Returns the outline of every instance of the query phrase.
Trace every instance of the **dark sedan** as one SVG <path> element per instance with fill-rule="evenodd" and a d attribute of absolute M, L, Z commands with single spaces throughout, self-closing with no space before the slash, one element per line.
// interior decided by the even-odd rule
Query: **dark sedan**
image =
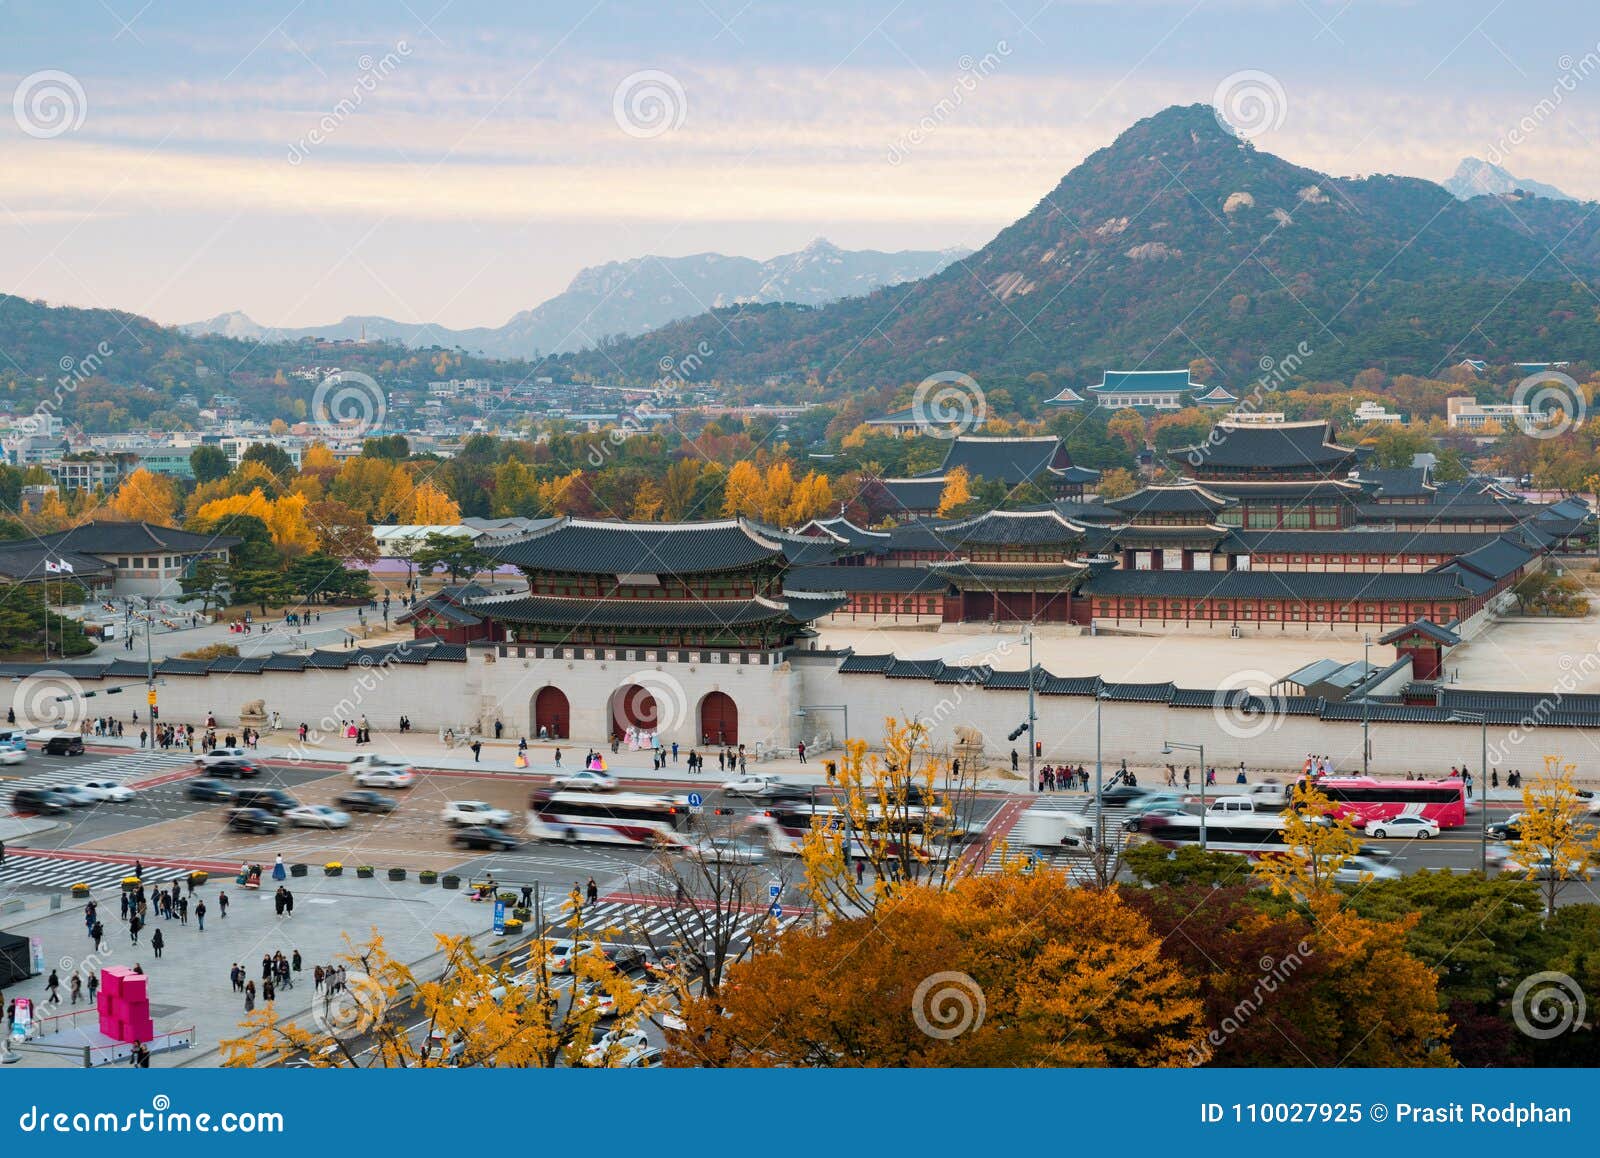
<path fill-rule="evenodd" d="M 187 798 L 196 801 L 228 801 L 232 796 L 232 789 L 221 781 L 213 778 L 199 778 L 189 782 L 186 789 Z"/>
<path fill-rule="evenodd" d="M 358 790 L 340 795 L 335 802 L 338 807 L 352 813 L 363 813 L 384 814 L 393 812 L 397 806 L 397 801 L 392 797 L 374 791 Z"/>
<path fill-rule="evenodd" d="M 1491 823 L 1487 825 L 1487 838 L 1496 841 L 1516 841 L 1521 839 L 1521 827 L 1522 813 L 1517 813 L 1500 822 Z"/>
<path fill-rule="evenodd" d="M 260 808 L 240 808 L 230 811 L 226 827 L 228 831 L 261 835 L 278 833 L 281 826 L 280 819 L 272 813 Z"/>
<path fill-rule="evenodd" d="M 451 836 L 452 844 L 459 848 L 470 849 L 485 849 L 493 851 L 509 851 L 516 848 L 519 842 L 512 836 L 500 828 L 486 825 L 475 825 L 458 828 Z"/>
<path fill-rule="evenodd" d="M 215 762 L 207 766 L 207 771 L 216 777 L 225 777 L 239 779 L 255 778 L 260 776 L 263 770 L 260 764 L 246 760 L 226 760 Z"/>
<path fill-rule="evenodd" d="M 17 813 L 30 813 L 46 815 L 63 814 L 74 806 L 74 801 L 61 793 L 45 788 L 22 787 L 18 789 L 13 796 L 10 807 Z"/>

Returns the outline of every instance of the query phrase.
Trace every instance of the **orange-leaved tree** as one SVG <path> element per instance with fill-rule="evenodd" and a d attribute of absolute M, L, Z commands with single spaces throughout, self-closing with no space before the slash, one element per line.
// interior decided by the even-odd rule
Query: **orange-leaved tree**
<path fill-rule="evenodd" d="M 733 966 L 716 997 L 690 997 L 683 1006 L 685 1029 L 672 1039 L 668 1064 L 746 1067 L 1062 1066 L 1077 1067 L 1186 1065 L 1206 1051 L 1202 1009 L 1194 984 L 1166 959 L 1148 923 L 1114 894 L 1075 889 L 1063 873 L 1041 872 L 967 878 L 950 889 L 906 887 L 867 917 L 833 920 L 819 927 L 791 927 L 770 950 Z"/>

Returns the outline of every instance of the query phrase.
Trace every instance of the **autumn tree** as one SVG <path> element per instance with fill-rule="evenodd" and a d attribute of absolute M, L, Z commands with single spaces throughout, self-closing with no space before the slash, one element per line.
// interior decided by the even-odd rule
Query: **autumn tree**
<path fill-rule="evenodd" d="M 316 536 L 316 549 L 340 558 L 367 563 L 375 562 L 380 555 L 370 526 L 361 514 L 346 504 L 335 500 L 329 499 L 308 504 L 305 514 Z"/>
<path fill-rule="evenodd" d="M 1099 497 L 1103 500 L 1108 500 L 1126 497 L 1138 490 L 1138 481 L 1130 471 L 1122 468 L 1113 468 L 1103 472 L 1097 488 Z"/>
<path fill-rule="evenodd" d="M 1087 894 L 1056 871 L 965 878 L 949 890 L 917 885 L 905 887 L 872 914 L 790 928 L 771 950 L 734 965 L 718 995 L 690 997 L 682 1009 L 686 1029 L 671 1040 L 668 1064 L 741 1067 L 1159 1066 L 1188 1064 L 1193 1050 L 1205 1051 L 1201 1006 L 1193 983 L 1166 959 L 1147 922 L 1113 894 Z"/>
<path fill-rule="evenodd" d="M 1256 875 L 1276 895 L 1287 896 L 1301 902 L 1328 895 L 1335 885 L 1338 874 L 1359 849 L 1360 841 L 1351 822 L 1309 777 L 1297 783 L 1292 793 L 1289 808 L 1283 812 L 1283 852 L 1262 856 L 1256 867 Z"/>
<path fill-rule="evenodd" d="M 140 467 L 125 478 L 110 502 L 110 507 L 121 518 L 131 522 L 142 522 L 165 526 L 171 525 L 178 503 L 177 489 L 170 479 Z"/>
<path fill-rule="evenodd" d="M 1146 420 L 1138 411 L 1131 409 L 1122 409 L 1115 412 L 1107 422 L 1106 429 L 1108 435 L 1121 440 L 1130 453 L 1136 453 L 1145 446 L 1146 438 Z"/>
<path fill-rule="evenodd" d="M 423 481 L 415 486 L 411 495 L 411 504 L 406 522 L 419 526 L 442 525 L 458 525 L 461 521 L 461 511 L 459 505 L 442 490 L 430 481 Z"/>
<path fill-rule="evenodd" d="M 469 937 L 436 935 L 440 964 L 425 977 L 391 955 L 375 931 L 370 941 L 341 955 L 346 974 L 345 989 L 315 994 L 309 1019 L 292 1020 L 267 1002 L 240 1023 L 240 1036 L 221 1041 L 225 1067 L 250 1068 L 297 1060 L 316 1068 L 554 1067 L 558 1065 L 616 1065 L 625 1060 L 618 1050 L 596 1057 L 588 1053 L 601 1020 L 601 1005 L 591 998 L 602 990 L 610 996 L 616 1016 L 611 1027 L 625 1032 L 637 1028 L 654 1007 L 641 989 L 594 950 L 580 951 L 573 964 L 576 985 L 554 974 L 549 963 L 550 941 L 537 938 L 528 943 L 528 968 L 514 977 L 505 963 L 485 963 Z"/>
<path fill-rule="evenodd" d="M 972 498 L 969 486 L 969 474 L 965 468 L 957 467 L 946 475 L 936 514 L 942 518 L 948 518 L 960 511 Z"/>
<path fill-rule="evenodd" d="M 1546 755 L 1544 771 L 1523 786 L 1523 809 L 1519 825 L 1519 837 L 1510 843 L 1514 860 L 1505 867 L 1508 872 L 1519 871 L 1528 880 L 1538 880 L 1545 902 L 1547 919 L 1554 916 L 1563 882 L 1587 879 L 1589 869 L 1600 860 L 1595 827 L 1583 819 L 1585 805 L 1572 780 L 1577 767 L 1556 755 Z"/>
<path fill-rule="evenodd" d="M 836 794 L 827 808 L 818 810 L 801 849 L 808 893 L 823 912 L 843 916 L 872 911 L 897 889 L 912 884 L 946 888 L 963 874 L 960 852 L 977 782 L 970 761 L 958 768 L 947 754 L 932 749 L 926 723 L 886 719 L 882 754 L 868 751 L 864 740 L 849 740 L 833 778 Z"/>

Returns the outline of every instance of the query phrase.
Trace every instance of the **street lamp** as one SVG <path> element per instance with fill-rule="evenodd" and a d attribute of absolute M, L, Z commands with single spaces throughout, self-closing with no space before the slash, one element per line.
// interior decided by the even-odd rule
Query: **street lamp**
<path fill-rule="evenodd" d="M 1028 725 L 1027 732 L 1029 792 L 1036 792 L 1035 757 L 1038 747 L 1036 738 L 1035 683 L 1034 648 L 1034 633 L 1031 623 L 1026 634 L 1026 640 L 1028 647 Z"/>
<path fill-rule="evenodd" d="M 1207 800 L 1206 788 L 1207 782 L 1207 771 L 1203 744 L 1165 741 L 1162 750 L 1162 754 L 1170 754 L 1175 750 L 1193 751 L 1198 753 L 1200 768 L 1201 815 L 1199 829 L 1201 850 L 1205 851 L 1207 847 L 1206 816 Z"/>
<path fill-rule="evenodd" d="M 1363 686 L 1362 693 L 1362 733 L 1363 739 L 1362 774 L 1365 779 L 1369 774 L 1370 743 L 1369 738 L 1369 702 L 1368 689 Z M 1370 633 L 1363 633 L 1363 685 L 1369 677 L 1371 672 L 1369 653 L 1373 641 Z"/>
<path fill-rule="evenodd" d="M 1102 724 L 1102 705 L 1109 697 L 1103 682 L 1097 677 L 1095 695 L 1096 740 L 1095 790 L 1096 828 L 1096 847 L 1097 851 L 1104 845 L 1103 794 Z"/>
<path fill-rule="evenodd" d="M 1487 791 L 1488 779 L 1487 756 L 1487 714 L 1458 710 L 1454 710 L 1448 718 L 1449 722 L 1460 723 L 1478 722 L 1480 726 L 1481 751 L 1480 755 L 1479 798 L 1480 826 L 1480 871 L 1487 877 Z"/>

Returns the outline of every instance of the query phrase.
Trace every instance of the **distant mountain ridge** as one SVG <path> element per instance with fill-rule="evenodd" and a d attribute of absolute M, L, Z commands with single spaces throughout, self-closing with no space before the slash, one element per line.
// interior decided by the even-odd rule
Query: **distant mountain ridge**
<path fill-rule="evenodd" d="M 592 354 L 562 357 L 562 368 L 611 380 L 651 381 L 659 360 L 703 343 L 717 351 L 696 373 L 765 387 L 775 397 L 813 379 L 824 394 L 955 371 L 1016 391 L 1034 371 L 1044 371 L 1053 388 L 1097 382 L 1103 369 L 1174 368 L 1204 355 L 1218 364 L 1229 387 L 1245 386 L 1304 341 L 1301 376 L 1336 378 L 1373 365 L 1398 373 L 1437 373 L 1463 358 L 1497 354 L 1600 361 L 1592 284 L 1600 273 L 1600 217 L 1577 203 L 1513 195 L 1459 201 L 1435 183 L 1403 176 L 1333 177 L 1260 150 L 1228 129 L 1208 105 L 1172 107 L 1138 122 L 1074 168 L 1025 215 L 960 264 L 916 282 L 819 307 L 763 306 L 730 309 L 678 322 Z"/>
<path fill-rule="evenodd" d="M 1462 160 L 1452 177 L 1445 182 L 1443 187 L 1459 199 L 1466 200 L 1479 195 L 1497 196 L 1520 191 L 1554 200 L 1567 201 L 1578 200 L 1554 186 L 1537 181 L 1516 177 L 1502 166 L 1474 157 L 1467 157 Z"/>
<path fill-rule="evenodd" d="M 708 252 L 679 258 L 650 256 L 585 268 L 574 277 L 565 291 L 538 306 L 515 314 L 504 326 L 456 330 L 428 324 L 408 324 L 377 316 L 349 316 L 329 326 L 269 328 L 236 311 L 179 327 L 190 335 L 212 334 L 257 341 L 314 339 L 331 340 L 390 340 L 413 347 L 441 345 L 504 358 L 529 358 L 538 354 L 567 353 L 595 347 L 602 339 L 637 335 L 710 308 L 777 302 L 819 305 L 924 277 L 971 253 L 964 249 L 889 252 L 844 250 L 819 237 L 800 251 L 763 261 Z"/>

